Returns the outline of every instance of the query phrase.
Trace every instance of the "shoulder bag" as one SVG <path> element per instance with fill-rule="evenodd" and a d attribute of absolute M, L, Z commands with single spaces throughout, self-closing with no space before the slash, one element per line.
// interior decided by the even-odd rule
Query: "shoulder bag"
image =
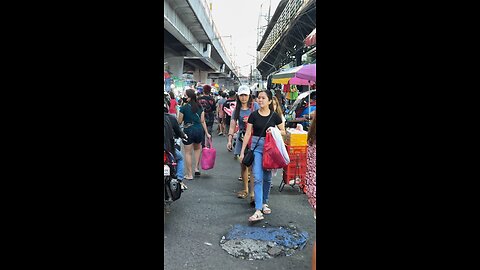
<path fill-rule="evenodd" d="M 243 164 L 248 167 L 249 167 L 253 164 L 254 156 L 254 151 L 258 145 L 259 140 L 257 140 L 255 147 L 252 149 L 246 149 L 245 152 L 244 157 L 242 161 L 242 165 Z M 272 111 L 270 116 L 266 123 L 266 124 L 261 134 L 265 131 L 269 123 L 271 118 L 273 115 L 273 111 Z"/>

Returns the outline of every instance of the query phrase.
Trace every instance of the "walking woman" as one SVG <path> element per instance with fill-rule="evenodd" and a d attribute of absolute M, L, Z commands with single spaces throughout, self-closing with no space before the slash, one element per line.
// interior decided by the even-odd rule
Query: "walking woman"
<path fill-rule="evenodd" d="M 308 201 L 313 210 L 314 214 L 314 218 L 316 219 L 316 118 L 317 110 L 313 114 L 313 118 L 311 122 L 308 134 L 307 140 L 308 144 L 307 155 L 307 161 L 306 184 L 306 192 L 308 199 Z M 312 269 L 315 269 L 316 259 L 316 240 L 314 243 L 312 258 Z"/>
<path fill-rule="evenodd" d="M 252 112 L 259 109 L 259 105 L 257 103 L 253 102 L 253 98 L 250 94 L 250 90 L 248 86 L 243 85 L 239 87 L 238 92 L 236 99 L 236 106 L 231 118 L 230 127 L 228 134 L 228 139 L 227 148 L 230 152 L 232 149 L 232 145 L 233 135 L 235 128 L 238 122 L 239 130 L 238 135 L 236 139 L 236 143 L 234 151 L 234 155 L 240 155 L 242 147 L 242 143 L 244 135 L 246 131 L 247 121 Z M 239 180 L 243 180 L 244 190 L 240 191 L 237 195 L 238 198 L 246 198 L 249 193 L 249 170 L 245 165 L 241 163 L 241 176 Z M 254 202 L 254 196 L 253 179 L 250 183 L 250 202 Z M 250 166 L 250 174 L 252 168 Z"/>
<path fill-rule="evenodd" d="M 279 115 L 280 115 L 282 119 L 282 122 L 284 125 L 286 120 L 284 115 L 283 112 L 281 104 L 276 96 L 273 96 L 273 108 L 274 112 L 275 112 Z"/>
<path fill-rule="evenodd" d="M 198 165 L 201 152 L 201 144 L 204 139 L 204 133 L 209 140 L 211 136 L 208 132 L 205 120 L 205 116 L 199 104 L 197 103 L 195 91 L 192 89 L 187 89 L 185 92 L 186 98 L 186 102 L 180 109 L 178 120 L 178 124 L 182 124 L 184 121 L 184 133 L 187 134 L 188 138 L 186 142 L 184 141 L 186 173 L 184 179 L 193 180 L 192 165 L 192 148 L 194 151 L 195 163 L 195 172 L 199 171 Z"/>
<path fill-rule="evenodd" d="M 258 93 L 259 110 L 253 112 L 249 117 L 245 136 L 243 142 L 239 160 L 243 160 L 246 148 L 251 136 L 253 136 L 251 146 L 254 151 L 254 160 L 252 165 L 254 178 L 255 206 L 256 211 L 248 220 L 252 222 L 264 219 L 264 214 L 269 214 L 273 211 L 269 208 L 268 201 L 272 176 L 272 172 L 268 170 L 264 170 L 262 166 L 264 142 L 266 135 L 266 128 L 277 126 L 280 130 L 282 135 L 285 135 L 285 129 L 281 117 L 273 111 L 273 100 L 271 91 L 265 90 Z"/>

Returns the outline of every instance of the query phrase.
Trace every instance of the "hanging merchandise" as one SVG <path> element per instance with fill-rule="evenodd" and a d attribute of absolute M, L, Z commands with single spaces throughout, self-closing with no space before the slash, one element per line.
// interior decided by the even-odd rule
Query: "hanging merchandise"
<path fill-rule="evenodd" d="M 178 88 L 183 89 L 185 85 L 184 80 L 181 80 L 181 79 L 177 77 L 173 77 L 174 82 L 175 86 L 175 88 Z"/>
<path fill-rule="evenodd" d="M 296 100 L 298 97 L 298 90 L 296 86 L 297 85 L 291 85 L 290 88 L 290 100 Z"/>

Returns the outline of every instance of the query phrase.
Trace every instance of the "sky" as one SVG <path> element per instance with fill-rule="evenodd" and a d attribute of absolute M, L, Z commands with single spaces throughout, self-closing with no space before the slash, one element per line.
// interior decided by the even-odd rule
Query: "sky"
<path fill-rule="evenodd" d="M 268 12 L 269 3 L 271 6 L 270 16 L 272 17 L 280 0 L 205 0 L 208 5 L 212 4 L 212 15 L 214 23 L 222 38 L 228 54 L 234 55 L 233 60 L 240 69 L 241 74 L 247 76 L 250 72 L 250 64 L 254 70 L 256 66 L 257 29 L 259 21 L 259 16 L 262 11 L 265 16 Z M 266 18 L 261 18 L 260 26 L 267 26 Z M 223 37 L 231 35 L 233 37 Z"/>

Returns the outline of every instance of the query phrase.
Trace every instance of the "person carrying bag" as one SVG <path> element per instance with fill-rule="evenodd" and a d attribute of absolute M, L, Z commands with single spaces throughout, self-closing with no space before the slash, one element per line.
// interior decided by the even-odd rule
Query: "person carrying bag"
<path fill-rule="evenodd" d="M 285 127 L 280 115 L 273 111 L 273 103 L 272 91 L 265 90 L 258 93 L 258 102 L 260 108 L 252 113 L 249 117 L 246 131 L 240 155 L 240 160 L 246 165 L 252 165 L 254 180 L 255 213 L 247 219 L 251 222 L 257 221 L 265 219 L 263 215 L 272 214 L 272 210 L 269 208 L 268 201 L 270 191 L 272 176 L 272 171 L 263 169 L 262 162 L 264 156 L 266 131 L 268 127 L 278 127 L 282 134 L 285 135 Z M 246 150 L 250 137 L 254 146 L 252 150 Z"/>
<path fill-rule="evenodd" d="M 212 142 L 212 138 L 207 139 L 206 137 L 205 142 L 205 146 L 202 150 L 201 162 L 201 166 L 202 170 L 209 170 L 213 168 L 215 163 L 216 155 L 216 150 L 213 146 Z"/>
<path fill-rule="evenodd" d="M 258 145 L 259 140 L 257 140 L 257 143 L 256 143 L 254 148 L 252 149 L 247 148 L 245 151 L 244 157 L 242 161 L 242 165 L 243 164 L 248 167 L 249 167 L 253 164 L 254 158 L 254 152 Z M 267 124 L 268 124 L 270 120 L 273 115 L 273 112 L 270 116 L 270 117 L 267 122 Z M 261 132 L 263 133 L 267 127 L 267 125 L 266 124 L 265 127 L 263 131 Z M 251 142 L 250 143 L 251 145 Z"/>
<path fill-rule="evenodd" d="M 275 127 L 270 127 L 265 139 L 263 159 L 262 162 L 263 169 L 267 170 L 271 170 L 278 169 L 282 168 L 289 164 L 290 160 L 284 144 L 279 130 Z"/>

